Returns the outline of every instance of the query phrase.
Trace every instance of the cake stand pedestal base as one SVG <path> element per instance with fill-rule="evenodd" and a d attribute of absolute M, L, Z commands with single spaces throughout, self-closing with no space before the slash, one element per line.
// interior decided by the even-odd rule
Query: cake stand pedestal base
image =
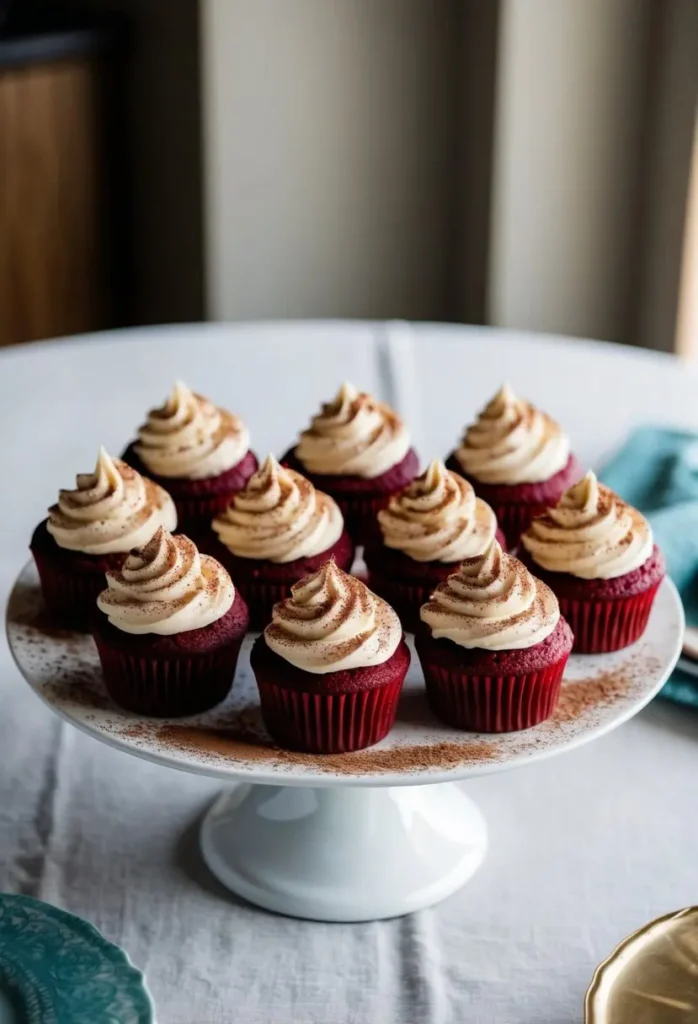
<path fill-rule="evenodd" d="M 240 784 L 222 794 L 203 818 L 200 837 L 203 858 L 214 875 L 231 891 L 262 908 L 295 917 L 336 922 L 355 922 L 400 916 L 435 904 L 459 888 L 472 876 L 484 858 L 487 842 L 485 821 L 480 811 L 457 783 L 383 788 L 364 787 L 324 788 Z"/>

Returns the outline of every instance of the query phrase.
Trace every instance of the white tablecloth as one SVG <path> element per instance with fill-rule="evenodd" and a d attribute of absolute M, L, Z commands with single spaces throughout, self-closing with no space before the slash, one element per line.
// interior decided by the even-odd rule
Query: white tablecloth
<path fill-rule="evenodd" d="M 657 701 L 628 725 L 585 748 L 523 770 L 479 779 L 467 784 L 489 820 L 490 851 L 483 867 L 464 889 L 433 910 L 395 921 L 350 925 L 315 924 L 277 917 L 242 904 L 219 886 L 200 863 L 195 834 L 198 817 L 217 792 L 217 784 L 130 758 L 60 724 L 23 684 L 3 643 L 0 654 L 0 888 L 39 897 L 89 918 L 146 972 L 162 1024 L 487 1024 L 571 1024 L 582 1020 L 582 998 L 594 967 L 625 934 L 654 916 L 696 902 L 698 887 L 695 781 L 698 776 L 698 716 Z M 0 353 L 1 522 L 0 589 L 5 593 L 27 556 L 28 536 L 59 488 L 92 464 L 99 442 L 118 453 L 149 406 L 159 400 L 178 376 L 247 419 L 257 452 L 282 451 L 318 404 L 346 377 L 396 403 L 411 423 L 422 459 L 447 452 L 464 423 L 504 378 L 563 420 L 582 459 L 589 464 L 611 449 L 634 423 L 660 420 L 698 428 L 698 378 L 667 357 L 608 346 L 513 335 L 479 328 L 337 324 L 159 328 Z"/>

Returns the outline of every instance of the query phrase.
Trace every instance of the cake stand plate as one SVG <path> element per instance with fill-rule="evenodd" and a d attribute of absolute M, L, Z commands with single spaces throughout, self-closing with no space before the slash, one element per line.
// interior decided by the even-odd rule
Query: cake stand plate
<path fill-rule="evenodd" d="M 267 909 L 299 917 L 332 921 L 361 921 L 396 916 L 431 905 L 459 888 L 483 861 L 487 844 L 485 820 L 460 783 L 479 775 L 516 768 L 570 750 L 604 734 L 631 718 L 657 693 L 673 669 L 681 649 L 684 622 L 680 598 L 668 578 L 661 584 L 645 636 L 630 648 L 612 655 L 571 656 L 557 710 L 551 720 L 525 732 L 506 734 L 466 734 L 443 725 L 429 712 L 420 666 L 414 652 L 393 730 L 384 741 L 367 751 L 334 756 L 303 755 L 278 750 L 264 732 L 249 657 L 252 635 L 244 642 L 231 696 L 211 712 L 185 719 L 155 720 L 117 709 L 104 692 L 96 650 L 90 636 L 50 628 L 45 618 L 35 568 L 30 562 L 20 574 L 8 603 L 7 626 L 10 647 L 22 675 L 41 699 L 59 716 L 101 741 L 136 756 L 182 770 L 220 779 L 229 784 L 201 822 L 201 853 L 212 872 L 235 893 Z"/>

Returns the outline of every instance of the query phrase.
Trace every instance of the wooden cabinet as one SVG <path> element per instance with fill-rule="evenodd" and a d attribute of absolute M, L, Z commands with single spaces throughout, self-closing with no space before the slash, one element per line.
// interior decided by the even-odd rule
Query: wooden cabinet
<path fill-rule="evenodd" d="M 100 61 L 88 57 L 78 57 L 23 65 L 0 67 L 0 345 L 86 331 L 110 325 L 111 307 L 105 255 L 108 248 L 103 152 L 100 137 Z"/>

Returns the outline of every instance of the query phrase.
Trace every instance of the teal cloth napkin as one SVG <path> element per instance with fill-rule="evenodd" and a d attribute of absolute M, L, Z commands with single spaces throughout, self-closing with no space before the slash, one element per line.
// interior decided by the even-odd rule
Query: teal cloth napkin
<path fill-rule="evenodd" d="M 618 452 L 599 472 L 600 479 L 646 516 L 651 523 L 656 542 L 665 554 L 668 572 L 679 590 L 683 602 L 687 625 L 698 626 L 698 435 L 667 428 L 646 426 L 636 430 Z M 698 680 L 677 668 L 661 692 L 661 696 L 698 709 Z"/>

